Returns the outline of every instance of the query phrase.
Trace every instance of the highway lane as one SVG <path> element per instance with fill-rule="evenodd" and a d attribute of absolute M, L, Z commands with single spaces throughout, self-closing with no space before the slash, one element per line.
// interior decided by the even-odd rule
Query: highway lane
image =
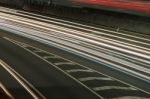
<path fill-rule="evenodd" d="M 93 61 L 101 63 L 105 65 L 123 72 L 126 73 L 131 76 L 135 76 L 137 78 L 141 80 L 146 80 L 149 84 L 149 71 L 150 73 L 149 67 L 150 63 L 149 62 L 150 57 L 149 53 L 150 47 L 149 42 L 149 36 L 144 35 L 140 34 L 136 35 L 135 33 L 123 33 L 111 31 L 103 29 L 98 29 L 93 27 L 87 26 L 83 26 L 79 24 L 63 21 L 65 20 L 59 20 L 55 19 L 55 21 L 50 19 L 36 17 L 35 15 L 30 14 L 26 12 L 21 13 L 17 11 L 13 11 L 11 9 L 9 13 L 1 13 L 1 28 L 8 30 L 14 33 L 15 34 L 24 36 L 49 45 L 50 46 L 54 46 L 77 54 L 82 57 L 91 59 Z"/>
<path fill-rule="evenodd" d="M 90 58 L 95 61 L 98 62 L 102 63 L 111 68 L 124 70 L 122 71 L 132 76 L 134 76 L 139 79 L 145 80 L 149 83 L 149 64 L 150 66 L 149 59 L 150 59 L 149 54 L 149 37 L 132 35 L 131 34 L 123 35 L 121 33 L 108 31 L 97 31 L 89 30 L 86 28 L 81 27 L 83 28 L 81 29 L 85 32 L 74 29 L 66 27 L 66 24 L 58 22 L 62 25 L 64 24 L 64 26 L 55 25 L 51 23 L 51 24 L 35 20 L 32 20 L 33 16 L 29 16 L 32 18 L 27 18 L 20 16 L 7 14 L 5 13 L 1 13 L 1 28 L 12 31 L 12 32 L 17 34 L 18 35 L 26 36 L 26 37 L 42 42 L 46 43 L 50 45 L 56 46 L 62 49 L 68 50 L 72 52 L 85 57 L 86 58 Z M 84 30 L 87 29 L 87 31 Z M 100 34 L 99 36 L 98 33 Z"/>
<path fill-rule="evenodd" d="M 71 61 L 58 56 L 46 51 L 39 49 L 27 44 L 5 37 L 0 39 L 0 44 L 1 46 L 0 51 L 4 53 L 0 56 L 1 60 L 2 59 L 6 62 L 12 65 L 10 66 L 34 86 L 35 86 L 36 90 L 37 90 L 43 95 L 47 98 L 66 99 L 71 99 L 69 98 L 76 99 L 76 98 L 81 99 L 85 98 L 88 99 L 115 99 L 130 98 L 128 99 L 136 98 L 145 99 L 150 97 L 150 95 L 145 93 L 141 91 L 137 88 L 127 84 L 123 83 L 112 78 L 104 74 L 82 65 L 75 63 Z"/>
<path fill-rule="evenodd" d="M 84 99 L 82 98 L 91 99 L 98 99 L 99 97 L 94 94 L 84 87 L 76 82 L 72 79 L 49 64 L 45 62 L 31 53 L 30 53 L 22 48 L 2 38 L 0 38 L 0 51 L 1 53 L 0 58 L 7 63 L 17 72 L 33 85 L 42 95 L 48 98 L 59 99 Z M 10 82 L 8 82 L 9 87 L 11 86 L 16 87 L 11 80 Z M 0 79 L 3 79 L 4 81 L 4 76 Z M 6 77 L 5 80 L 7 80 Z M 5 81 L 4 83 L 6 83 Z"/>

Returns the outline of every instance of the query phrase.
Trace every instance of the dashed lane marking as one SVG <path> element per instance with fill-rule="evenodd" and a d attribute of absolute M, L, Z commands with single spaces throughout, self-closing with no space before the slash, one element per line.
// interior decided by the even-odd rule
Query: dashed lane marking
<path fill-rule="evenodd" d="M 40 49 L 36 48 L 32 46 L 28 45 L 28 47 L 21 46 L 21 44 L 14 40 L 8 38 L 4 38 L 6 39 L 15 44 L 16 44 L 24 49 L 28 51 L 34 55 L 38 57 L 51 65 L 65 74 L 83 86 L 100 98 L 102 99 L 106 99 L 107 96 L 109 96 L 109 99 L 113 99 L 113 97 L 120 97 L 115 95 L 117 95 L 123 94 L 121 95 L 126 96 L 130 95 L 130 94 L 124 94 L 120 93 L 120 94 L 115 90 L 119 90 L 119 92 L 125 91 L 125 93 L 128 93 L 129 91 L 135 91 L 133 92 L 138 94 L 136 94 L 136 95 L 140 97 L 145 97 L 150 97 L 150 94 L 145 92 L 142 90 L 135 87 L 131 85 L 121 81 L 117 79 L 115 79 L 107 75 L 103 74 L 99 72 L 82 65 L 75 63 L 71 61 L 58 56 L 53 54 Z M 62 64 L 63 65 L 70 65 L 67 63 L 71 63 L 71 65 L 78 66 L 79 66 L 79 68 L 73 69 L 68 69 L 68 70 L 60 68 Z M 104 96 L 106 95 L 101 92 L 102 90 L 102 89 L 109 92 L 111 89 L 115 93 L 114 96 L 110 95 Z M 42 53 L 50 54 L 50 56 L 54 56 L 56 58 L 50 58 L 46 59 L 43 57 L 48 57 L 48 55 L 44 56 L 42 56 L 38 55 L 39 52 Z M 90 84 L 91 85 L 86 84 L 86 82 L 91 81 L 95 82 L 96 80 L 100 81 L 97 86 L 94 86 L 92 87 L 93 84 L 96 84 L 94 83 Z M 78 77 L 73 76 L 73 74 L 79 74 L 80 74 L 81 73 L 88 73 L 88 75 L 84 78 L 83 76 L 81 79 L 80 75 L 76 76 Z M 100 76 L 96 77 L 92 76 L 92 73 L 95 73 L 99 75 Z M 106 83 L 104 84 L 106 85 L 101 85 L 101 80 L 103 84 Z M 138 93 L 139 93 L 143 94 L 140 96 L 139 95 Z M 35 50 L 40 50 L 36 52 L 35 51 Z M 112 82 L 110 84 L 110 81 L 114 81 Z M 131 92 L 131 96 L 132 94 L 132 92 Z M 69 66 L 67 67 L 69 68 Z M 82 70 L 81 68 L 82 66 Z M 110 92 L 109 94 L 111 94 Z M 144 96 L 142 95 L 144 94 Z M 33 50 L 30 50 L 31 49 Z M 100 92 L 102 93 L 99 93 Z"/>

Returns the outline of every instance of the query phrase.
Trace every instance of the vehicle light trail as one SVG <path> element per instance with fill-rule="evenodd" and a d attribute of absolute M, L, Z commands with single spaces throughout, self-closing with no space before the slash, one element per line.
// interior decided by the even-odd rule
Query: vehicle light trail
<path fill-rule="evenodd" d="M 139 88 L 134 87 L 129 84 L 126 84 L 126 83 L 119 80 L 113 78 L 100 72 L 87 67 L 73 62 L 71 61 L 56 55 L 45 51 L 32 46 L 21 42 L 16 41 L 12 39 L 4 37 L 7 40 L 19 46 L 24 49 L 48 63 L 74 80 L 78 83 L 85 87 L 85 88 L 93 93 L 101 99 L 105 99 L 107 98 L 112 99 L 113 97 L 117 98 L 118 96 L 117 94 L 109 95 L 110 94 L 109 91 L 110 89 L 112 92 L 113 93 L 119 93 L 115 90 L 117 90 L 125 92 L 120 94 L 118 95 L 122 97 L 127 97 L 127 96 L 131 98 L 133 97 L 146 98 L 150 96 L 147 94 L 145 94 L 141 91 L 137 89 Z M 102 83 L 96 84 L 94 84 L 98 81 L 103 82 L 105 82 L 105 84 L 100 84 Z M 83 77 L 81 76 L 83 74 L 89 74 Z M 107 95 L 103 95 L 103 91 L 105 91 L 104 93 L 106 94 L 107 92 Z M 91 84 L 85 84 L 87 83 L 91 83 L 89 82 L 94 82 Z M 78 74 L 78 76 L 72 75 L 74 74 Z M 128 94 L 124 94 L 124 93 L 128 93 L 130 90 L 130 93 Z M 136 93 L 138 94 L 132 94 L 132 92 Z M 93 76 L 96 74 L 98 76 Z M 80 73 L 81 75 L 79 75 Z"/>
<path fill-rule="evenodd" d="M 110 31 L 112 32 L 101 31 L 89 30 L 85 31 L 86 29 L 85 27 L 82 32 L 82 26 L 81 31 L 74 29 L 78 27 L 72 28 L 68 27 L 63 22 L 57 22 L 57 26 L 56 24 L 43 22 L 36 20 L 23 17 L 16 14 L 17 15 L 11 15 L 7 13 L 1 12 L 0 14 L 1 22 L 0 24 L 2 29 L 8 30 L 18 35 L 24 36 L 28 38 L 33 39 L 42 43 L 57 47 L 79 55 L 90 59 L 94 61 L 103 63 L 111 68 L 117 69 L 136 77 L 140 79 L 144 79 L 145 81 L 149 82 L 150 78 L 150 66 L 150 52 L 149 54 L 150 48 L 149 50 L 150 46 L 149 36 L 147 36 L 145 40 L 145 38 L 140 38 L 139 36 L 131 35 L 127 35 Z M 99 36 L 94 33 L 99 33 Z M 132 62 L 128 60 L 133 60 Z M 73 27 L 73 25 L 70 26 Z"/>
<path fill-rule="evenodd" d="M 149 58 L 149 51 L 148 53 L 146 52 L 144 51 L 146 50 L 142 50 L 142 53 L 145 53 L 143 54 L 136 53 L 136 52 L 141 50 L 134 47 L 127 46 L 124 44 L 125 45 L 120 44 L 118 45 L 118 43 L 116 43 L 111 40 L 108 39 L 110 38 L 101 38 L 93 37 L 93 35 L 89 35 L 89 34 L 77 31 L 73 31 L 72 29 L 71 35 L 69 31 L 69 33 L 66 33 L 70 30 L 64 31 L 65 28 L 60 30 L 64 32 L 62 33 L 66 35 L 66 34 L 70 36 L 71 37 L 75 36 L 73 37 L 77 38 L 81 38 L 83 39 L 81 40 L 85 40 L 92 43 L 93 42 L 95 44 L 99 44 L 101 41 L 101 44 L 106 47 L 110 47 L 109 46 L 113 48 L 114 49 L 119 50 L 123 50 L 125 52 L 134 54 L 134 52 L 137 56 L 138 55 L 142 57 L 146 57 Z M 38 26 L 41 24 L 43 23 L 36 24 L 38 25 L 34 24 L 30 24 L 28 21 L 28 23 L 24 21 L 23 22 L 23 24 L 26 24 L 38 27 L 39 28 L 40 28 L 43 26 Z M 58 27 L 51 25 L 51 27 L 57 27 L 53 29 L 54 28 L 52 28 L 54 32 L 58 32 L 56 28 Z M 113 46 L 109 45 L 105 45 L 110 43 L 113 43 Z M 47 27 L 43 27 L 44 28 L 48 30 L 50 29 Z M 124 49 L 129 49 L 130 47 L 131 51 L 130 50 L 126 50 Z M 114 46 L 120 46 L 118 47 L 120 48 L 116 47 Z M 86 38 L 90 38 L 91 39 L 86 39 Z M 146 53 L 147 53 L 148 56 L 146 56 Z M 104 43 L 103 45 L 102 43 L 103 41 Z M 96 41 L 91 40 L 93 39 Z M 85 38 L 82 38 L 83 36 Z M 16 21 L 18 20 L 13 20 Z M 18 21 L 21 22 L 22 22 L 22 21 Z M 100 40 L 103 39 L 105 40 Z M 145 44 L 148 45 L 150 44 Z M 46 26 L 46 24 L 44 25 Z M 141 41 L 140 43 L 142 43 Z M 98 41 L 100 42 L 97 42 Z"/>
<path fill-rule="evenodd" d="M 39 99 L 39 97 L 26 85 L 15 73 L 10 70 L 10 66 L 1 60 L 0 61 L 0 66 L 1 66 L 15 78 L 27 91 L 31 94 L 34 99 Z"/>
<path fill-rule="evenodd" d="M 137 10 L 146 11 L 150 11 L 150 6 L 148 5 L 150 5 L 146 0 L 144 1 L 141 0 L 141 3 L 140 0 L 129 0 L 131 1 L 127 0 L 73 0 L 71 1 L 84 3 L 93 4 L 105 6 L 111 7 L 110 6 L 114 7 L 123 8 L 131 9 L 134 10 L 132 9 Z"/>

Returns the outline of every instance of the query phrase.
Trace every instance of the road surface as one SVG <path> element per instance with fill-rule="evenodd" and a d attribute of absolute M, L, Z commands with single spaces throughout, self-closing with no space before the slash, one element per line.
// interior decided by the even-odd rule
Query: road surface
<path fill-rule="evenodd" d="M 89 99 L 98 99 L 98 97 L 96 96 L 88 90 L 77 83 L 69 77 L 55 68 L 49 64 L 45 62 L 31 53 L 30 53 L 22 48 L 2 38 L 0 38 L 0 51 L 1 53 L 0 58 L 7 63 L 16 71 L 20 74 L 28 81 L 34 85 L 40 92 L 42 92 L 45 97 L 47 97 L 55 99 L 84 99 L 82 98 Z M 20 89 L 13 83 L 13 81 L 8 78 L 8 80 L 1 74 L 6 74 L 2 72 L 1 73 L 0 78 L 3 83 L 8 85 L 9 88 L 16 88 Z M 21 98 L 26 98 L 23 96 L 25 96 L 23 92 L 21 94 L 19 93 L 20 91 L 18 90 L 16 97 Z M 17 91 L 17 89 L 13 89 L 11 90 Z"/>
<path fill-rule="evenodd" d="M 131 98 L 138 97 L 142 98 L 145 97 L 149 98 L 150 96 L 150 95 L 143 92 L 136 88 L 115 80 L 110 77 L 106 76 L 106 75 L 83 66 L 62 58 L 51 53 L 49 53 L 31 46 L 24 43 L 19 42 L 5 37 L 1 37 L 0 40 L 0 46 L 1 44 L 0 51 L 1 53 L 0 58 L 19 74 L 35 88 L 31 88 L 31 89 L 38 96 L 44 98 L 65 99 L 84 99 L 82 98 L 91 99 L 99 99 L 116 98 L 116 97 L 121 99 L 127 97 Z M 1 69 L 1 82 L 6 85 L 7 89 L 8 88 L 15 98 L 24 98 L 29 97 L 29 95 L 22 86 L 21 86 L 13 79 L 12 81 L 12 77 L 2 68 Z"/>
<path fill-rule="evenodd" d="M 49 18 L 42 16 L 26 12 L 9 9 L 1 9 L 0 16 L 0 28 L 6 32 L 2 31 L 1 30 L 0 49 L 1 54 L 0 57 L 2 61 L 1 64 L 3 68 L 6 67 L 11 70 L 22 83 L 21 85 L 26 85 L 21 87 L 28 89 L 28 93 L 35 97 L 61 98 L 68 99 L 84 98 L 89 99 L 97 99 L 95 98 L 107 99 L 120 98 L 118 99 L 126 98 L 130 98 L 144 97 L 149 98 L 150 88 L 148 87 L 150 82 L 149 73 L 150 73 L 149 64 L 150 55 L 149 54 L 150 47 L 149 42 L 149 36 L 138 34 L 131 32 L 126 33 L 122 33 L 105 29 L 92 27 L 90 26 L 49 17 Z M 20 36 L 22 40 L 27 39 L 28 44 L 15 40 L 12 36 Z M 42 46 L 47 46 L 50 51 L 45 51 L 43 47 L 40 48 L 39 43 L 43 45 Z M 75 58 L 77 55 L 80 62 L 73 61 Z M 65 55 L 60 57 L 57 53 L 64 53 Z M 55 53 L 51 50 L 52 47 L 56 49 Z M 33 42 L 37 42 L 36 45 L 33 46 Z M 14 81 L 10 80 L 7 85 Z M 5 37 L 6 33 L 10 37 Z M 15 82 L 15 86 L 19 83 Z"/>

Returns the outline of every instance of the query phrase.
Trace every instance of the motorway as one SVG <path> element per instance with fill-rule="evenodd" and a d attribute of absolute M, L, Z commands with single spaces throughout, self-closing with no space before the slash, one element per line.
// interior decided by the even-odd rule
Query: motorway
<path fill-rule="evenodd" d="M 9 65 L 11 69 L 13 69 L 16 73 L 17 74 L 21 75 L 20 79 L 23 78 L 23 82 L 28 82 L 26 86 L 28 86 L 30 90 L 34 93 L 34 96 L 31 95 L 16 81 L 1 67 L 1 73 L 0 77 L 1 81 L 5 85 L 12 95 L 13 97 L 18 99 L 20 98 L 24 99 L 28 98 L 43 98 L 64 99 L 84 99 L 82 98 L 91 99 L 114 99 L 119 98 L 117 99 L 127 98 L 131 99 L 132 98 L 149 99 L 150 95 L 143 92 L 134 87 L 125 84 L 121 82 L 119 82 L 101 73 L 91 69 L 75 63 L 68 60 L 60 57 L 53 54 L 31 46 L 5 37 L 1 37 L 0 40 L 0 46 L 1 44 L 0 50 L 1 54 L 0 59 L 1 59 Z"/>
<path fill-rule="evenodd" d="M 39 94 L 42 98 L 44 97 L 56 99 L 83 99 L 81 98 L 90 99 L 100 99 L 88 90 L 77 83 L 72 79 L 52 66 L 52 65 L 45 62 L 31 53 L 30 53 L 22 48 L 2 38 L 0 38 L 0 46 L 1 44 L 0 51 L 1 53 L 0 58 L 7 63 L 16 71 L 28 81 L 36 87 L 36 91 L 38 89 L 41 93 L 45 93 L 42 96 Z M 2 72 L 1 71 L 0 79 L 1 77 L 1 82 L 5 84 L 8 88 L 11 88 L 8 90 L 12 91 L 13 95 L 15 95 L 15 98 L 19 99 L 26 98 L 25 96 L 26 96 L 23 91 L 20 90 L 23 88 L 17 87 L 13 80 L 5 78 L 4 74 L 7 74 Z M 1 66 L 1 69 L 3 72 L 2 68 Z"/>
<path fill-rule="evenodd" d="M 149 99 L 150 88 L 148 87 L 150 84 L 150 56 L 149 52 L 150 44 L 149 35 L 138 34 L 131 32 L 125 33 L 121 33 L 117 31 L 112 31 L 100 28 L 97 28 L 77 23 L 69 22 L 64 20 L 47 17 L 38 15 L 31 13 L 9 9 L 3 8 L 0 12 L 0 25 L 2 30 L 9 31 L 9 35 L 17 35 L 34 40 L 38 42 L 48 46 L 52 46 L 67 52 L 66 57 L 68 53 L 72 53 L 79 56 L 81 62 L 83 58 L 96 63 L 98 63 L 98 66 L 94 66 L 94 63 L 90 66 L 86 65 L 76 63 L 51 53 L 35 47 L 29 44 L 33 42 L 26 43 L 20 42 L 8 37 L 1 36 L 0 41 L 0 50 L 1 54 L 0 57 L 5 63 L 23 77 L 18 77 L 27 86 L 24 86 L 28 93 L 26 96 L 30 93 L 33 98 L 38 97 L 43 98 L 47 97 L 50 98 L 52 97 L 57 99 L 61 98 L 68 99 L 84 98 L 89 99 L 95 99 L 99 98 L 104 99 L 119 99 L 128 98 L 130 99 L 139 97 L 145 99 Z M 8 89 L 13 81 L 7 82 L 4 80 L 4 76 L 1 76 L 1 78 L 4 83 Z M 20 89 L 23 89 L 21 85 L 20 87 L 16 81 L 15 85 L 19 86 Z M 73 55 L 68 59 L 72 59 Z M 9 75 L 4 72 L 5 75 Z"/>

